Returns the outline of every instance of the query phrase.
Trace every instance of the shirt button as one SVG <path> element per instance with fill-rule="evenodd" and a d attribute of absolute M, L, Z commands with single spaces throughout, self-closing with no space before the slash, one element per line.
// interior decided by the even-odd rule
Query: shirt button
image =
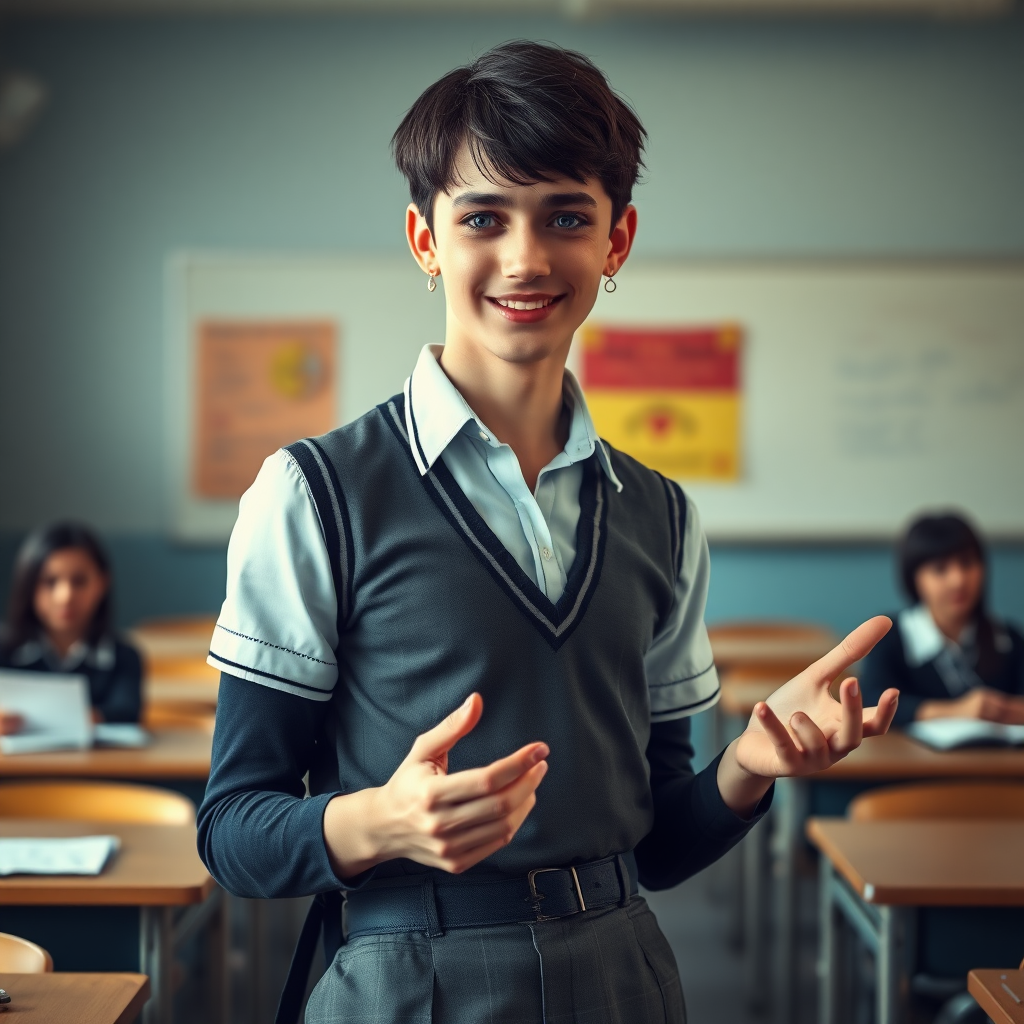
<path fill-rule="evenodd" d="M 490 439 L 489 435 L 484 431 L 480 431 L 479 434 L 480 439 L 486 442 L 488 442 Z"/>
<path fill-rule="evenodd" d="M 541 553 L 542 557 L 546 560 L 550 560 L 552 556 L 552 550 L 546 546 L 541 549 Z"/>

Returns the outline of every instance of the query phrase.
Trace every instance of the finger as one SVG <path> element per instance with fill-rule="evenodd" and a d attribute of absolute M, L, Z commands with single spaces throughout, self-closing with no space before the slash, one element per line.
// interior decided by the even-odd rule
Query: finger
<path fill-rule="evenodd" d="M 492 830 L 489 839 L 478 845 L 469 845 L 461 844 L 461 853 L 450 853 L 448 857 L 442 857 L 439 866 L 453 873 L 461 873 L 506 846 L 517 832 L 535 805 L 536 799 L 532 797 L 516 814 L 512 816 L 507 830 L 498 830 L 496 835 Z M 486 834 L 483 829 L 480 834 Z"/>
<path fill-rule="evenodd" d="M 422 761 L 435 760 L 448 752 L 457 742 L 471 731 L 479 721 L 483 711 L 483 701 L 479 694 L 473 693 L 465 701 L 436 726 L 416 738 L 407 760 Z"/>
<path fill-rule="evenodd" d="M 766 703 L 761 702 L 754 708 L 754 715 L 775 747 L 779 759 L 785 764 L 789 764 L 800 757 L 800 752 L 792 736 L 773 711 Z"/>
<path fill-rule="evenodd" d="M 831 681 L 845 671 L 851 665 L 865 657 L 876 644 L 891 628 L 892 620 L 885 616 L 876 616 L 863 623 L 844 638 L 842 642 L 806 670 L 818 679 Z"/>
<path fill-rule="evenodd" d="M 898 706 L 899 691 L 893 687 L 883 692 L 876 707 L 865 710 L 864 715 L 863 735 L 867 737 L 879 736 L 887 732 L 892 722 Z"/>
<path fill-rule="evenodd" d="M 519 805 L 512 814 L 477 824 L 442 838 L 444 856 L 458 856 L 468 851 L 501 839 L 506 843 L 510 842 L 537 802 L 535 795 L 531 792 L 526 801 Z"/>
<path fill-rule="evenodd" d="M 819 753 L 829 745 L 827 739 L 814 721 L 805 713 L 799 711 L 790 716 L 790 728 L 795 735 L 800 747 L 805 754 L 814 755 Z"/>
<path fill-rule="evenodd" d="M 462 803 L 445 811 L 442 818 L 441 834 L 446 834 L 480 825 L 484 823 L 508 817 L 530 798 L 547 772 L 547 762 L 542 761 L 503 790 L 492 795 Z"/>
<path fill-rule="evenodd" d="M 526 746 L 508 756 L 483 767 L 461 771 L 436 780 L 436 806 L 458 804 L 497 793 L 514 782 L 549 755 L 549 749 L 545 743 L 535 743 Z"/>
<path fill-rule="evenodd" d="M 863 704 L 858 681 L 851 677 L 842 682 L 839 693 L 842 710 L 840 726 L 830 745 L 836 753 L 845 754 L 859 746 L 863 736 Z"/>

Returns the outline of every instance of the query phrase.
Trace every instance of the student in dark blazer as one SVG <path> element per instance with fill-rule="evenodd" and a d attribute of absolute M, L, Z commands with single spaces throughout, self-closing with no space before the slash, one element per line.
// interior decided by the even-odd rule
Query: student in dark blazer
<path fill-rule="evenodd" d="M 860 681 L 868 704 L 889 687 L 899 688 L 901 696 L 894 724 L 941 717 L 972 718 L 997 722 L 1024 723 L 1024 638 L 1017 628 L 991 615 L 985 607 L 986 553 L 978 534 L 960 515 L 926 515 L 913 522 L 899 546 L 899 569 L 902 585 L 913 604 L 893 617 L 897 625 L 879 642 L 866 659 Z"/>
<path fill-rule="evenodd" d="M 136 650 L 116 637 L 112 627 L 112 597 L 109 558 L 93 531 L 77 523 L 58 523 L 33 532 L 24 542 L 16 559 L 7 621 L 0 636 L 0 668 L 84 675 L 88 681 L 94 720 L 108 722 L 138 722 L 141 710 L 141 658 Z M 5 716 L 0 726 L 5 732 L 17 731 L 19 723 L 13 716 Z"/>

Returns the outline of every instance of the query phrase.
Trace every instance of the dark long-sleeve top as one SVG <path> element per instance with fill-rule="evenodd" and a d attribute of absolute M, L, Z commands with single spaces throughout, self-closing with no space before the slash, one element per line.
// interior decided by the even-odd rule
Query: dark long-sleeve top
<path fill-rule="evenodd" d="M 930 645 L 917 639 L 926 629 L 921 629 L 922 609 L 918 607 L 892 615 L 895 625 L 866 658 L 860 680 L 866 706 L 874 705 L 886 689 L 894 687 L 900 690 L 899 704 L 893 724 L 902 727 L 916 719 L 921 704 L 929 700 L 950 700 L 961 696 L 971 686 L 980 685 L 1009 694 L 1024 695 L 1024 637 L 1014 626 L 993 620 L 995 663 L 989 668 L 971 663 L 976 656 L 976 651 L 968 650 L 965 664 L 955 662 L 945 654 L 946 648 L 933 641 Z M 961 681 L 960 674 L 969 677 Z"/>
<path fill-rule="evenodd" d="M 320 754 L 317 740 L 328 705 L 224 674 L 221 678 L 210 780 L 198 816 L 198 847 L 201 858 L 221 885 L 235 895 L 253 898 L 293 897 L 358 886 L 365 878 L 340 880 L 331 867 L 324 842 L 322 820 L 326 805 L 338 792 L 305 797 L 304 777 Z M 654 827 L 636 849 L 641 884 L 650 889 L 670 888 L 704 868 L 736 844 L 769 808 L 773 791 L 768 792 L 749 819 L 740 818 L 725 805 L 717 785 L 718 758 L 700 773 L 693 772 L 689 717 L 653 724 L 647 750 L 654 807 Z"/>
<path fill-rule="evenodd" d="M 95 645 L 77 644 L 62 661 L 44 639 L 32 640 L 10 650 L 0 644 L 0 668 L 15 669 L 36 672 L 55 672 L 86 676 L 91 705 L 107 723 L 134 723 L 140 720 L 142 699 L 142 661 L 135 648 L 114 637 L 103 637 Z"/>

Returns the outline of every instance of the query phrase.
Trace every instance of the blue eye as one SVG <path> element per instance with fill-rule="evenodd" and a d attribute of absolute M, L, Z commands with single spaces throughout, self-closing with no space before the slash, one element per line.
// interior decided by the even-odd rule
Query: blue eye
<path fill-rule="evenodd" d="M 489 214 L 479 213 L 470 216 L 464 223 L 469 227 L 475 230 L 483 230 L 494 226 L 495 218 Z"/>
<path fill-rule="evenodd" d="M 554 226 L 563 229 L 574 229 L 583 226 L 584 222 L 581 217 L 575 214 L 568 213 L 558 214 L 554 220 Z"/>

